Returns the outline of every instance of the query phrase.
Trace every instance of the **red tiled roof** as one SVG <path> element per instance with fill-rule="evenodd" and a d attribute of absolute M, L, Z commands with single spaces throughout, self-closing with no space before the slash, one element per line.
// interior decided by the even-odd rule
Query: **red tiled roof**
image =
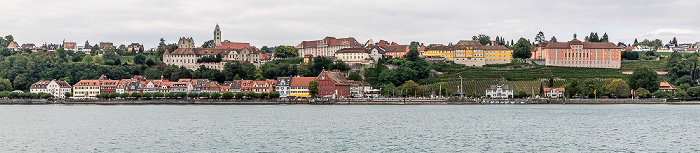
<path fill-rule="evenodd" d="M 290 86 L 293 87 L 307 87 L 309 84 L 309 82 L 313 81 L 317 78 L 315 77 L 293 77 Z"/>
<path fill-rule="evenodd" d="M 582 42 L 578 40 L 574 39 L 574 40 L 565 43 L 557 42 L 551 42 L 547 43 L 546 47 L 542 48 L 549 49 L 570 49 L 572 44 L 573 45 L 583 45 L 584 50 L 585 49 L 621 49 L 621 48 L 614 44 L 609 42 Z"/>
<path fill-rule="evenodd" d="M 659 89 L 669 90 L 673 90 L 674 88 L 667 82 L 660 82 L 660 86 L 659 86 L 660 88 Z"/>
<path fill-rule="evenodd" d="M 479 47 L 480 49 L 485 50 L 511 50 L 506 47 L 501 45 L 497 45 L 495 46 L 483 46 Z"/>
<path fill-rule="evenodd" d="M 427 49 L 428 50 L 441 50 L 439 51 L 446 50 L 453 50 L 453 48 L 449 46 L 434 46 Z"/>
<path fill-rule="evenodd" d="M 341 49 L 335 52 L 338 53 L 368 53 L 368 51 L 364 48 L 345 48 Z"/>
<path fill-rule="evenodd" d="M 79 82 L 72 86 L 100 86 L 100 80 L 80 80 Z"/>
<path fill-rule="evenodd" d="M 319 46 L 319 44 L 324 44 L 328 46 L 361 46 L 361 44 L 356 41 L 356 39 L 351 37 L 347 38 L 342 38 L 338 39 L 334 37 L 327 37 L 322 40 L 307 41 L 303 41 L 299 46 L 296 47 L 301 48 L 314 48 Z"/>
<path fill-rule="evenodd" d="M 232 42 L 221 42 L 221 45 L 219 46 L 214 47 L 216 48 L 220 48 L 224 49 L 222 48 L 237 49 L 241 49 L 245 47 L 251 47 L 249 43 Z"/>
<path fill-rule="evenodd" d="M 387 52 L 407 52 L 411 49 L 409 49 L 409 45 L 397 45 L 393 46 L 389 46 L 385 47 Z"/>

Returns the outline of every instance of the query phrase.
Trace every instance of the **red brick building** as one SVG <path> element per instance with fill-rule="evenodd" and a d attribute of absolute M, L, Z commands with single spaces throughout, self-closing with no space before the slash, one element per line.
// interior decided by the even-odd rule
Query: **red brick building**
<path fill-rule="evenodd" d="M 349 97 L 350 93 L 350 86 L 348 82 L 345 78 L 342 72 L 336 71 L 327 71 L 323 70 L 315 80 L 319 82 L 319 96 L 324 97 L 336 98 L 345 97 Z"/>

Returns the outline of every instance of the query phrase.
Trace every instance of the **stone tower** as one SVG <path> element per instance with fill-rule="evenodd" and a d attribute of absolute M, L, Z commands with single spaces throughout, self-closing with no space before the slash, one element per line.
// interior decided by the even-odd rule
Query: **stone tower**
<path fill-rule="evenodd" d="M 215 28 L 214 35 L 214 49 L 215 47 L 216 46 L 221 46 L 221 33 L 218 23 Z"/>

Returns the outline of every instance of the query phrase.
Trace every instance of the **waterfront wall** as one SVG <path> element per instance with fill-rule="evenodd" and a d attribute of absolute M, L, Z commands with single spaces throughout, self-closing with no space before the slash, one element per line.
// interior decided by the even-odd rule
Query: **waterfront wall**
<path fill-rule="evenodd" d="M 537 100 L 532 100 L 531 99 L 530 104 L 661 104 L 666 103 L 666 99 L 535 99 Z"/>

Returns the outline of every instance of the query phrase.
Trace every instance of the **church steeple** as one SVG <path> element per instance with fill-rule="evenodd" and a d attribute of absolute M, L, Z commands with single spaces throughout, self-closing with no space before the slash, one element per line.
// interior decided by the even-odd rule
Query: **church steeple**
<path fill-rule="evenodd" d="M 221 46 L 221 32 L 218 24 L 217 23 L 215 28 L 214 35 L 214 44 L 216 45 L 212 46 L 215 48 L 215 46 Z"/>

